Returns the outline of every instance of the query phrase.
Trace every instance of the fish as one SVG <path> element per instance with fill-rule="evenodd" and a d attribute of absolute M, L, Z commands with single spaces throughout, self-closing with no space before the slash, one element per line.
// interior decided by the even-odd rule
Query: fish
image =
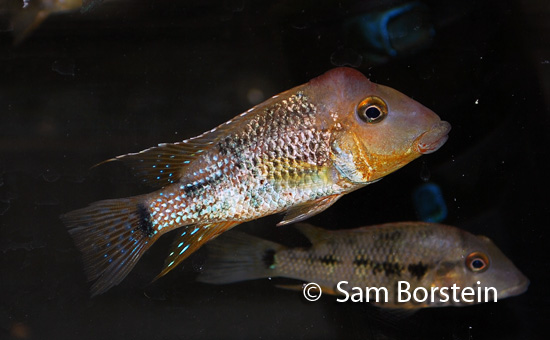
<path fill-rule="evenodd" d="M 17 7 L 11 9 L 12 17 L 12 25 L 14 38 L 13 45 L 19 45 L 33 33 L 48 18 L 53 15 L 69 13 L 74 12 L 79 9 L 81 13 L 85 13 L 101 4 L 105 0 L 25 0 Z"/>
<path fill-rule="evenodd" d="M 166 274 L 206 242 L 241 223 L 278 213 L 286 213 L 278 226 L 300 221 L 324 211 L 346 194 L 377 181 L 422 155 L 434 152 L 446 142 L 451 126 L 432 111 L 396 90 L 370 81 L 359 71 L 349 68 L 335 68 L 304 84 L 277 95 L 207 132 L 181 142 L 167 143 L 138 152 L 119 156 L 108 161 L 120 160 L 127 163 L 141 180 L 155 189 L 152 193 L 132 197 L 100 201 L 61 216 L 83 257 L 88 280 L 95 281 L 91 288 L 92 295 L 100 294 L 122 281 L 143 254 L 162 235 L 175 229 L 180 229 L 158 278 Z"/>
<path fill-rule="evenodd" d="M 52 15 L 71 12 L 81 8 L 82 4 L 82 0 L 48 0 L 28 1 L 22 1 L 21 6 L 13 9 L 12 20 L 14 39 L 14 45 L 19 45 L 35 31 L 46 19 Z"/>
<path fill-rule="evenodd" d="M 428 307 L 461 306 L 501 299 L 521 294 L 527 290 L 529 281 L 489 238 L 475 235 L 458 228 L 441 224 L 425 222 L 396 222 L 344 230 L 328 230 L 302 223 L 294 225 L 311 243 L 310 247 L 289 248 L 277 243 L 237 231 L 232 231 L 221 236 L 206 246 L 208 253 L 202 271 L 197 280 L 204 283 L 225 284 L 254 279 L 280 277 L 318 284 L 323 294 L 352 297 L 352 301 L 370 302 L 377 307 L 400 310 L 415 310 Z M 481 298 L 461 297 L 462 289 L 470 286 L 477 294 L 481 288 Z M 304 285 L 279 285 L 283 288 L 302 290 Z M 434 297 L 421 301 L 435 287 Z M 376 293 L 377 289 L 380 296 L 372 296 L 366 301 L 367 293 Z M 453 285 L 457 286 L 456 299 L 453 295 Z M 384 299 L 380 288 L 386 288 Z M 417 299 L 411 296 L 418 289 Z M 489 296 L 482 296 L 487 292 Z"/>

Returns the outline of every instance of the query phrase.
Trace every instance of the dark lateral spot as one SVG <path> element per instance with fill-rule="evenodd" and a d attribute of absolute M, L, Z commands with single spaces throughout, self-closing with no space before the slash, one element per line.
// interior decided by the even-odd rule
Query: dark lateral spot
<path fill-rule="evenodd" d="M 397 263 L 393 262 L 371 262 L 367 260 L 365 260 L 371 268 L 372 266 L 372 271 L 373 275 L 375 275 L 379 273 L 384 273 L 384 275 L 388 277 L 395 276 L 400 276 L 404 268 Z"/>
<path fill-rule="evenodd" d="M 137 213 L 139 217 L 138 225 L 137 229 L 141 231 L 143 234 L 149 236 L 147 237 L 152 237 L 154 233 L 150 214 L 146 206 L 142 204 L 138 204 L 137 207 Z"/>
<path fill-rule="evenodd" d="M 428 269 L 427 265 L 422 264 L 422 262 L 417 263 L 419 264 L 409 264 L 407 269 L 412 276 L 418 278 L 416 279 L 421 279 L 426 273 Z"/>
<path fill-rule="evenodd" d="M 205 179 L 203 179 L 195 184 L 188 184 L 182 187 L 183 192 L 187 195 L 189 195 L 207 186 L 216 184 L 221 180 L 223 175 L 218 175 L 214 176 L 211 176 Z"/>
<path fill-rule="evenodd" d="M 266 267 L 266 268 L 270 268 L 275 262 L 275 250 L 271 249 L 269 249 L 265 251 L 262 257 L 262 261 Z"/>
<path fill-rule="evenodd" d="M 357 255 L 353 262 L 354 267 L 355 266 L 361 267 L 360 266 L 368 267 L 372 265 L 372 261 L 363 257 L 362 255 Z"/>
<path fill-rule="evenodd" d="M 401 266 L 397 263 L 384 262 L 383 265 L 385 276 L 400 276 L 402 270 Z"/>
<path fill-rule="evenodd" d="M 341 262 L 334 256 L 332 255 L 327 255 L 319 259 L 319 260 L 322 264 L 332 266 L 337 264 Z"/>

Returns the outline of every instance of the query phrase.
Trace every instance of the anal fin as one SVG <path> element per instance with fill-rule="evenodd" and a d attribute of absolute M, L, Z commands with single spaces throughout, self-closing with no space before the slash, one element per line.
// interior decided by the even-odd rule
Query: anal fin
<path fill-rule="evenodd" d="M 166 259 L 162 271 L 155 277 L 154 281 L 163 276 L 173 269 L 190 255 L 197 250 L 204 244 L 215 237 L 241 223 L 242 222 L 228 221 L 213 224 L 201 225 L 191 225 L 180 228 L 184 230 L 180 234 L 174 241 L 172 245 L 170 254 Z"/>
<path fill-rule="evenodd" d="M 280 226 L 301 221 L 306 219 L 319 213 L 325 210 L 335 203 L 337 200 L 343 196 L 343 194 L 338 194 L 320 198 L 311 202 L 305 203 L 291 208 L 287 211 L 283 220 L 276 225 Z"/>

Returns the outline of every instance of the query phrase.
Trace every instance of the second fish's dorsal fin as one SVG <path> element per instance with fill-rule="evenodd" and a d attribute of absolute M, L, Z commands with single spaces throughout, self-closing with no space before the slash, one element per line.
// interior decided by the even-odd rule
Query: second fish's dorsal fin
<path fill-rule="evenodd" d="M 298 223 L 293 226 L 308 239 L 311 243 L 313 245 L 319 244 L 325 242 L 331 238 L 330 231 L 305 223 Z"/>

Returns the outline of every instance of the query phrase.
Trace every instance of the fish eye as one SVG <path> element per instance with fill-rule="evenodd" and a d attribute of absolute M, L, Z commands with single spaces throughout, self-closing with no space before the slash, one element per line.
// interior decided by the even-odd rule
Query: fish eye
<path fill-rule="evenodd" d="M 482 272 L 486 270 L 489 266 L 489 260 L 487 256 L 483 253 L 479 252 L 474 252 L 470 254 L 469 254 L 466 259 L 466 264 L 467 268 L 473 272 Z"/>
<path fill-rule="evenodd" d="M 383 120 L 387 114 L 387 105 L 380 97 L 371 96 L 362 100 L 358 105 L 356 109 L 357 114 L 361 120 L 367 123 L 377 123 Z"/>

